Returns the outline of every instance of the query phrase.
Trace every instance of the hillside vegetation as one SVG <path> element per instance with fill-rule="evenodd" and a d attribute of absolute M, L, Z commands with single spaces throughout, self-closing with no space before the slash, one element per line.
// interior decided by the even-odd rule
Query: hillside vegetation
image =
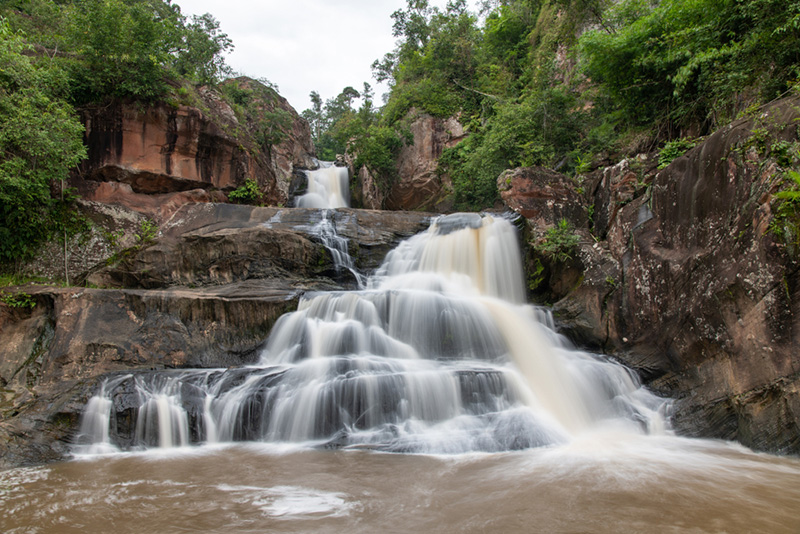
<path fill-rule="evenodd" d="M 233 45 L 210 14 L 188 18 L 181 14 L 179 6 L 159 0 L 11 0 L 0 4 L 0 190 L 0 268 L 6 272 L 34 253 L 43 241 L 56 235 L 74 233 L 84 224 L 71 208 L 75 198 L 64 184 L 69 174 L 87 154 L 82 140 L 83 126 L 76 111 L 82 107 L 102 105 L 116 99 L 144 103 L 182 99 L 194 85 L 217 83 L 228 72 L 221 55 Z"/>
<path fill-rule="evenodd" d="M 349 150 L 384 186 L 396 178 L 391 161 L 404 140 L 407 122 L 418 112 L 441 117 L 458 116 L 471 135 L 441 156 L 438 169 L 452 178 L 457 208 L 473 210 L 491 206 L 497 198 L 496 178 L 505 168 L 540 165 L 575 175 L 628 154 L 653 150 L 671 142 L 666 151 L 679 152 L 692 145 L 692 140 L 793 89 L 800 72 L 800 0 L 491 0 L 483 2 L 479 13 L 469 12 L 465 0 L 451 0 L 443 10 L 430 6 L 426 0 L 407 0 L 407 7 L 392 14 L 397 47 L 372 65 L 377 80 L 388 80 L 392 89 L 384 106 L 377 111 L 367 86 L 362 106 L 356 110 L 351 105 L 360 94 L 351 87 L 324 104 L 316 93 L 315 108 L 304 113 L 314 126 L 318 148 L 331 152 Z"/>
<path fill-rule="evenodd" d="M 451 0 L 443 10 L 430 6 L 426 0 L 407 0 L 407 6 L 392 15 L 396 48 L 373 63 L 375 78 L 392 86 L 386 102 L 376 103 L 371 86 L 345 87 L 339 95 L 326 101 L 313 91 L 311 109 L 305 110 L 321 160 L 349 151 L 357 168 L 365 166 L 385 192 L 397 178 L 396 156 L 410 140 L 409 125 L 420 112 L 439 117 L 457 116 L 470 135 L 439 158 L 439 172 L 451 179 L 456 208 L 477 211 L 497 201 L 496 176 L 509 167 L 540 165 L 576 176 L 630 154 L 663 148 L 665 163 L 712 130 L 793 89 L 800 72 L 800 0 L 485 0 L 477 13 L 469 10 L 465 0 Z M 187 103 L 197 86 L 218 83 L 229 74 L 222 55 L 233 46 L 211 14 L 186 18 L 177 4 L 162 0 L 8 0 L 0 4 L 0 232 L 0 270 L 7 271 L 33 254 L 44 240 L 78 231 L 82 223 L 71 208 L 74 199 L 65 185 L 70 172 L 86 156 L 78 110 L 115 101 Z M 279 142 L 285 117 L 277 113 L 262 120 L 258 135 L 265 144 Z M 248 94 L 235 82 L 221 88 L 237 114 L 247 114 Z M 786 167 L 797 165 L 796 147 L 787 147 Z"/>

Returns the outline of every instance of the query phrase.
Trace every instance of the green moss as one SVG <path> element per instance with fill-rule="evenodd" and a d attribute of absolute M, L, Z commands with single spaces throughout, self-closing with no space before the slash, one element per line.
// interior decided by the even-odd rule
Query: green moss
<path fill-rule="evenodd" d="M 545 281 L 545 270 L 540 258 L 535 258 L 532 265 L 527 278 L 528 286 L 528 290 L 535 291 Z"/>

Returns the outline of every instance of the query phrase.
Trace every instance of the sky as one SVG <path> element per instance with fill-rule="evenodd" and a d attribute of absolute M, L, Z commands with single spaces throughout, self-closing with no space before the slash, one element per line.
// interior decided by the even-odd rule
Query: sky
<path fill-rule="evenodd" d="M 374 87 L 376 102 L 381 102 L 381 94 L 389 90 L 385 84 L 378 85 L 372 76 L 371 64 L 395 48 L 395 39 L 392 35 L 392 12 L 406 7 L 406 0 L 224 0 L 173 0 L 186 16 L 210 13 L 220 22 L 220 29 L 232 39 L 235 49 L 226 56 L 226 61 L 237 73 L 254 78 L 266 78 L 278 87 L 278 91 L 299 113 L 311 107 L 309 92 L 316 90 L 324 101 L 336 96 L 348 85 L 360 91 L 365 81 Z M 447 0 L 433 0 L 429 4 L 443 8 Z"/>

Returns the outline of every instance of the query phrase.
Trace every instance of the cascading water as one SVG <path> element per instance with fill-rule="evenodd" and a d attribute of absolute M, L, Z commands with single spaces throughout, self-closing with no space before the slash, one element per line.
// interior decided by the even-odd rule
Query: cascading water
<path fill-rule="evenodd" d="M 309 230 L 310 232 L 319 239 L 331 255 L 336 271 L 347 270 L 354 278 L 359 288 L 363 288 L 365 283 L 365 277 L 356 269 L 354 261 L 348 250 L 348 240 L 337 233 L 334 221 L 330 216 L 329 210 L 323 209 L 321 212 L 321 220 Z"/>
<path fill-rule="evenodd" d="M 117 378 L 104 384 L 85 412 L 81 441 L 97 448 L 173 447 L 193 442 L 263 441 L 409 452 L 503 451 L 565 443 L 584 432 L 608 424 L 640 433 L 658 432 L 664 425 L 659 411 L 665 403 L 642 389 L 628 369 L 595 355 L 571 350 L 553 330 L 548 312 L 524 304 L 524 291 L 516 233 L 512 224 L 503 218 L 458 213 L 437 219 L 427 231 L 401 243 L 360 291 L 306 294 L 296 311 L 279 318 L 257 366 L 234 369 L 151 372 Z M 115 403 L 132 407 L 131 417 L 112 417 Z"/>
<path fill-rule="evenodd" d="M 307 178 L 307 192 L 296 199 L 296 206 L 303 208 L 336 208 L 349 207 L 349 172 L 347 167 L 339 167 L 330 162 L 318 162 L 321 168 L 311 171 L 305 171 Z"/>

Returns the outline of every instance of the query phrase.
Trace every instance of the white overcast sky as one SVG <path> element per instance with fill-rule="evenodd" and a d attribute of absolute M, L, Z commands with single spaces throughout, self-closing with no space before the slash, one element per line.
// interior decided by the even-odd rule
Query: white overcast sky
<path fill-rule="evenodd" d="M 395 39 L 391 33 L 393 11 L 406 8 L 406 0 L 227 0 L 223 1 L 201 0 L 173 0 L 186 16 L 210 13 L 220 22 L 220 29 L 233 40 L 235 50 L 226 57 L 226 62 L 238 73 L 255 78 L 266 78 L 278 86 L 279 92 L 299 113 L 311 106 L 308 96 L 311 91 L 317 90 L 324 101 L 339 94 L 344 87 L 351 86 L 360 91 L 366 81 L 376 89 L 375 102 L 380 103 L 381 94 L 387 90 L 372 78 L 371 63 L 394 49 Z M 447 0 L 431 0 L 430 5 L 443 8 Z"/>

